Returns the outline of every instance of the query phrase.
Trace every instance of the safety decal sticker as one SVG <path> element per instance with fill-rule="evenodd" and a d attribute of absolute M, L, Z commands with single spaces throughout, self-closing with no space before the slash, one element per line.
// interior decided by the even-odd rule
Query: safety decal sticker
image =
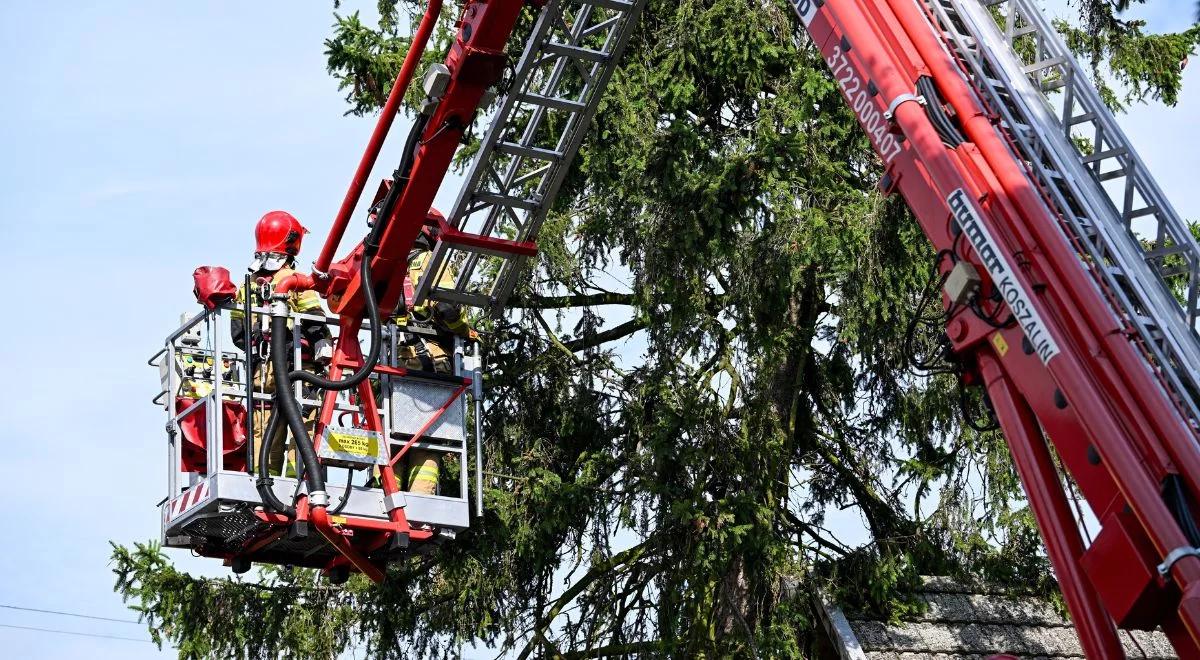
<path fill-rule="evenodd" d="M 1008 343 L 1000 332 L 995 332 L 992 337 L 992 343 L 1000 357 L 1004 357 L 1007 353 L 1009 349 Z"/>
<path fill-rule="evenodd" d="M 1031 296 L 1024 289 L 1015 276 L 1015 271 L 1009 263 L 988 229 L 983 223 L 973 204 L 961 187 L 952 192 L 947 198 L 947 203 L 960 227 L 970 241 L 1009 308 L 1036 352 L 1045 365 L 1061 351 L 1032 302 Z"/>
<path fill-rule="evenodd" d="M 200 503 L 206 500 L 208 496 L 210 487 L 207 479 L 168 503 L 170 508 L 168 519 L 172 520 L 180 516 L 184 513 L 194 508 Z"/>

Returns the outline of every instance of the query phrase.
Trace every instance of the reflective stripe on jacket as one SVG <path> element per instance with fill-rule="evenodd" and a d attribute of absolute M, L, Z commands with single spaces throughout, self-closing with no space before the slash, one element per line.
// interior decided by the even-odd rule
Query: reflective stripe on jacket
<path fill-rule="evenodd" d="M 459 336 L 468 337 L 471 329 L 467 319 L 466 311 L 459 304 L 428 300 L 422 304 L 411 308 L 410 312 L 417 321 L 432 322 L 435 327 L 439 327 Z M 410 253 L 408 273 L 409 282 L 415 286 L 428 266 L 432 253 L 426 249 Z M 455 280 L 455 274 L 447 264 L 442 270 L 438 278 L 437 286 L 443 288 L 453 287 Z M 396 322 L 404 324 L 407 320 L 407 315 L 396 316 Z"/>
<path fill-rule="evenodd" d="M 305 291 L 294 291 L 289 293 L 288 303 L 291 310 L 298 313 L 310 313 L 321 314 L 320 296 L 315 291 L 307 290 Z M 235 307 L 230 313 L 230 319 L 244 319 L 244 308 L 246 297 L 245 285 L 238 289 L 235 299 Z M 294 273 L 294 269 L 288 268 L 281 268 L 271 277 L 272 285 L 276 285 L 284 278 Z M 255 291 L 252 300 L 254 306 L 262 306 L 263 303 Z"/>

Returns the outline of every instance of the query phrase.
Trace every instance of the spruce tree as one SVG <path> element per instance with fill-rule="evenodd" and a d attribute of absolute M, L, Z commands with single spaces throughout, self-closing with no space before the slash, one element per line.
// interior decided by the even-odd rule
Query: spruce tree
<path fill-rule="evenodd" d="M 377 587 L 356 576 L 342 588 L 322 584 L 310 571 L 267 569 L 257 579 L 202 580 L 177 571 L 157 545 L 113 546 L 117 589 L 145 619 L 156 639 L 177 645 L 183 657 L 335 657 L 352 642 L 372 658 L 454 656 L 468 642 L 519 657 L 692 656 L 805 657 L 820 632 L 811 596 L 820 591 L 850 606 L 894 617 L 921 606 L 910 596 L 921 574 L 934 573 L 1053 590 L 1049 569 L 1001 435 L 972 427 L 985 414 L 974 393 L 963 397 L 957 377 L 925 359 L 936 350 L 938 318 L 921 304 L 932 283 L 934 253 L 900 199 L 877 194 L 878 160 L 786 2 L 736 0 L 651 0 L 540 239 L 542 252 L 503 318 L 487 323 L 486 518 L 431 556 L 415 556 L 390 568 L 388 583 Z M 1094 57 L 1112 103 L 1178 99 L 1180 54 L 1190 53 L 1198 35 L 1146 35 L 1103 0 L 1088 0 L 1081 27 L 1062 26 L 1076 47 Z M 372 114 L 381 105 L 406 50 L 416 5 L 379 0 L 380 22 L 369 25 L 355 13 L 338 15 L 326 47 L 329 72 L 341 82 L 351 114 Z M 826 511 L 856 511 L 870 540 L 854 547 L 826 525 Z M 449 2 L 427 61 L 441 60 L 457 7 Z"/>

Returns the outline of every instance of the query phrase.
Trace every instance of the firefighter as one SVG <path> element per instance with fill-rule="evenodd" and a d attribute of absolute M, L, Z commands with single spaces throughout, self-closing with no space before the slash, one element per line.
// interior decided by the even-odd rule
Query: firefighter
<path fill-rule="evenodd" d="M 479 338 L 476 331 L 470 326 L 465 309 L 460 305 L 451 302 L 427 300 L 421 305 L 410 308 L 407 315 L 398 316 L 395 320 L 398 324 L 409 324 L 429 328 L 437 332 L 436 339 L 423 339 L 411 332 L 399 349 L 399 355 L 408 368 L 447 374 L 453 372 L 452 357 L 455 336 L 475 341 Z M 437 230 L 426 225 L 416 240 L 408 258 L 408 280 L 414 287 L 428 266 L 433 245 L 436 240 Z M 455 276 L 450 268 L 446 266 L 440 274 L 438 286 L 447 287 L 453 285 Z M 440 213 L 431 209 L 431 218 L 440 217 Z"/>
<path fill-rule="evenodd" d="M 428 300 L 421 305 L 412 307 L 406 316 L 400 316 L 395 319 L 397 323 L 424 326 L 436 331 L 436 338 L 426 339 L 414 333 L 407 334 L 405 341 L 398 347 L 398 355 L 407 368 L 448 374 L 453 371 L 452 355 L 456 336 L 476 341 L 478 336 L 467 320 L 466 312 L 461 305 L 444 301 Z M 439 463 L 440 453 L 413 447 L 405 455 L 408 492 L 423 494 L 436 494 L 440 468 Z M 437 227 L 427 225 L 416 240 L 408 258 L 408 281 L 414 287 L 428 266 L 432 249 L 437 237 Z M 448 266 L 441 273 L 438 286 L 453 286 L 454 274 Z M 443 216 L 435 209 L 430 209 L 429 220 L 434 223 Z"/>
<path fill-rule="evenodd" d="M 274 285 L 294 272 L 295 259 L 301 248 L 303 236 L 307 231 L 293 215 L 283 211 L 270 211 L 259 220 L 255 229 L 256 246 L 253 260 L 248 269 L 252 275 L 251 300 L 254 306 L 264 306 L 257 283 L 267 281 Z M 253 367 L 253 386 L 256 393 L 272 394 L 274 390 L 274 374 L 264 334 L 269 318 L 263 314 L 254 327 L 249 327 L 243 315 L 247 292 L 243 286 L 237 292 L 230 322 L 232 341 L 250 356 Z M 331 333 L 325 322 L 304 320 L 300 324 L 302 368 L 312 371 L 318 364 L 327 363 L 332 355 Z M 316 291 L 293 291 L 289 296 L 289 306 L 293 312 L 323 315 L 320 299 Z M 270 474 L 282 474 L 284 467 L 286 424 L 280 423 L 275 437 L 272 441 L 268 464 Z M 267 405 L 256 403 L 253 413 L 253 433 L 251 439 L 254 455 L 258 456 L 270 410 Z M 306 416 L 309 433 L 313 433 L 318 410 L 313 407 Z M 295 474 L 295 450 L 287 452 L 288 474 Z"/>

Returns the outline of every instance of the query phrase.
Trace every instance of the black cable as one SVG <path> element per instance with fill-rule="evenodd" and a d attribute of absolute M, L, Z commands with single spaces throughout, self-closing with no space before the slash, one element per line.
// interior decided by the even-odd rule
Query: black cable
<path fill-rule="evenodd" d="M 933 292 L 938 291 L 944 283 L 947 275 L 938 273 L 936 277 L 931 279 L 923 292 L 917 308 L 907 327 L 902 347 L 905 362 L 913 369 L 922 375 L 933 375 L 943 373 L 958 373 L 952 368 L 936 366 L 942 355 L 935 357 L 933 361 L 925 362 L 918 359 L 913 350 L 913 344 L 918 326 L 922 324 L 943 324 L 948 317 L 955 310 L 954 306 L 942 313 L 936 319 L 924 319 L 926 309 L 931 301 Z M 951 250 L 940 250 L 933 261 L 936 274 L 942 259 L 948 256 L 954 261 L 955 255 Z"/>
<path fill-rule="evenodd" d="M 918 91 L 926 100 L 926 113 L 936 131 L 946 146 L 954 148 L 966 141 L 965 140 L 953 121 L 945 112 L 942 99 L 932 79 L 927 76 L 920 76 L 917 81 L 916 86 Z"/>
<path fill-rule="evenodd" d="M 54 610 L 0 604 L 0 608 L 38 613 L 105 621 L 140 625 L 144 622 L 130 619 L 124 619 L 83 614 Z"/>
<path fill-rule="evenodd" d="M 14 629 L 43 632 L 98 638 L 150 643 L 154 641 L 147 639 L 119 636 L 94 633 L 71 631 L 56 629 L 0 623 L 0 627 Z"/>
<path fill-rule="evenodd" d="M 406 187 L 420 139 L 428 120 L 428 115 L 419 115 L 409 133 L 404 149 L 402 162 L 394 176 L 393 185 L 376 216 L 376 221 L 366 239 L 360 265 L 360 277 L 364 294 L 367 317 L 370 321 L 371 344 L 370 349 L 359 370 L 347 378 L 337 381 L 323 378 L 301 369 L 288 372 L 287 367 L 286 344 L 287 318 L 282 316 L 272 317 L 271 356 L 275 372 L 275 406 L 282 411 L 293 436 L 302 459 L 310 494 L 325 490 L 324 476 L 305 426 L 300 406 L 290 392 L 293 379 L 327 390 L 344 391 L 359 384 L 369 376 L 378 361 L 382 346 L 382 327 L 370 264 L 378 249 L 381 238 L 401 192 Z"/>
<path fill-rule="evenodd" d="M 269 450 L 278 431 L 278 417 L 274 409 L 273 409 L 267 422 L 259 449 L 258 464 L 258 477 L 255 483 L 258 491 L 264 503 L 271 509 L 290 518 L 294 518 L 297 514 L 294 506 L 282 502 L 274 493 L 272 487 L 274 482 L 268 468 Z"/>
<path fill-rule="evenodd" d="M 337 505 L 328 511 L 328 515 L 338 515 L 344 508 L 349 500 L 353 484 L 353 478 L 354 470 L 347 468 L 347 478 L 344 492 Z"/>
<path fill-rule="evenodd" d="M 359 370 L 343 380 L 333 381 L 301 369 L 292 371 L 287 374 L 289 378 L 310 384 L 321 389 L 340 391 L 349 389 L 357 385 L 367 378 L 374 369 L 379 357 L 383 343 L 381 322 L 370 265 L 371 257 L 364 252 L 360 266 L 360 276 L 366 307 L 367 316 L 370 322 L 370 349 Z M 355 338 L 345 337 L 343 341 L 353 341 Z"/>
<path fill-rule="evenodd" d="M 364 295 L 367 317 L 370 322 L 371 343 L 368 354 L 359 371 L 339 381 L 326 379 L 303 370 L 296 370 L 289 373 L 290 378 L 328 390 L 343 391 L 355 386 L 367 378 L 377 363 L 382 343 L 382 327 L 370 264 L 379 248 L 382 236 L 402 192 L 406 188 L 422 133 L 430 116 L 422 114 L 418 116 L 408 134 L 401 163 L 393 175 L 393 184 L 377 209 L 375 222 L 364 241 L 360 267 L 360 278 Z"/>
<path fill-rule="evenodd" d="M 418 116 L 409 132 L 403 152 L 403 160 L 393 175 L 393 184 L 379 206 L 374 224 L 364 241 L 360 267 L 360 275 L 364 296 L 367 316 L 370 322 L 371 343 L 368 355 L 359 371 L 339 382 L 323 378 L 303 370 L 295 370 L 288 375 L 292 378 L 328 390 L 343 391 L 355 386 L 369 376 L 378 360 L 382 343 L 382 327 L 370 264 L 379 248 L 382 236 L 401 193 L 406 187 L 415 157 L 415 153 L 429 116 L 423 114 Z"/>
<path fill-rule="evenodd" d="M 966 388 L 960 386 L 959 391 L 960 397 L 960 406 L 964 421 L 969 428 L 979 433 L 985 433 L 993 431 L 999 428 L 998 422 L 993 416 L 989 416 L 989 422 L 985 425 L 980 425 L 975 422 L 968 397 L 968 392 Z"/>
<path fill-rule="evenodd" d="M 1200 530 L 1192 514 L 1187 495 L 1181 478 L 1176 474 L 1171 474 L 1164 480 L 1163 489 L 1163 496 L 1165 502 L 1187 538 L 1193 546 L 1200 546 Z"/>
<path fill-rule="evenodd" d="M 420 137 L 424 131 L 429 119 L 429 115 L 420 114 L 414 122 L 407 137 L 402 153 L 402 161 L 393 174 L 393 185 L 380 205 L 380 209 L 376 216 L 376 221 L 364 242 L 364 257 L 373 257 L 378 250 L 383 233 L 390 219 L 400 195 L 406 188 L 415 158 L 416 150 L 420 143 Z"/>
<path fill-rule="evenodd" d="M 272 316 L 271 325 L 271 355 L 275 378 L 274 389 L 275 409 L 283 413 L 307 473 L 305 477 L 310 497 L 314 493 L 325 492 L 324 478 L 299 405 L 292 393 L 292 382 L 287 363 L 287 316 Z M 369 375 L 371 365 L 364 363 L 362 372 Z"/>
<path fill-rule="evenodd" d="M 997 322 L 995 311 L 991 315 L 984 313 L 981 306 L 977 300 L 973 300 L 968 306 L 975 315 L 990 326 L 997 329 L 1004 329 L 1010 327 L 1015 321 L 1015 317 L 1010 313 L 1007 319 L 1002 322 Z M 998 306 L 996 311 L 1002 311 L 1003 307 Z"/>

